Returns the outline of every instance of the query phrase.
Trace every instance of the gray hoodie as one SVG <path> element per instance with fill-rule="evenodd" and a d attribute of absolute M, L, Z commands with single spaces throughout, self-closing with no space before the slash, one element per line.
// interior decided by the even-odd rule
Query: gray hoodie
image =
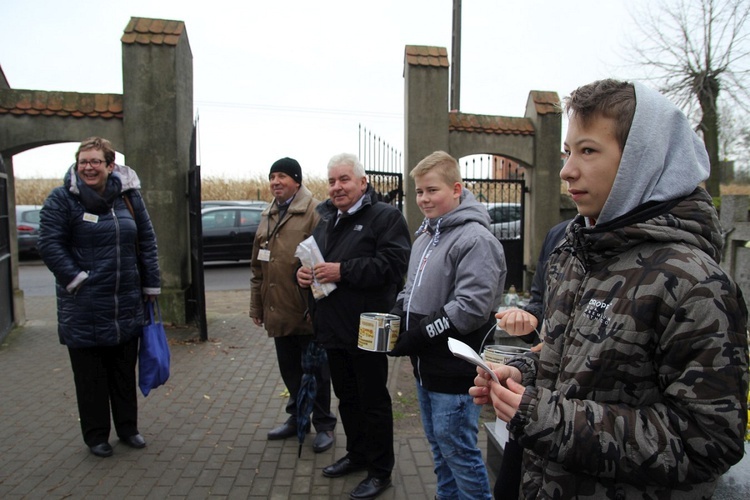
<path fill-rule="evenodd" d="M 704 144 L 694 131 L 685 115 L 667 98 L 658 92 L 637 82 L 634 84 L 637 104 L 633 120 L 614 183 L 609 196 L 597 220 L 597 224 L 608 222 L 649 201 L 665 201 L 683 197 L 693 192 L 697 185 L 708 178 L 710 170 L 709 160 Z"/>
<path fill-rule="evenodd" d="M 488 323 L 494 328 L 494 314 L 500 302 L 506 275 L 506 264 L 502 246 L 489 229 L 490 218 L 486 208 L 467 190 L 463 188 L 460 206 L 438 219 L 425 219 L 418 231 L 412 249 L 405 288 L 398 295 L 397 303 L 406 314 L 406 326 L 412 328 L 423 318 L 443 308 L 451 323 L 460 334 L 459 339 L 478 350 L 488 331 Z M 446 340 L 431 346 L 417 356 L 412 356 L 415 374 L 420 384 L 428 390 L 446 393 L 464 393 L 472 385 L 476 370 L 472 365 L 453 356 L 448 349 Z"/>

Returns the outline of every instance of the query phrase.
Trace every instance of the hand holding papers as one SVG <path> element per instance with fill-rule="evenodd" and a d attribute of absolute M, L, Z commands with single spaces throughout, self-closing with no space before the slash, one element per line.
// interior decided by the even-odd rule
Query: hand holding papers
<path fill-rule="evenodd" d="M 497 376 L 475 351 L 468 345 L 463 342 L 449 336 L 448 341 L 448 346 L 453 355 L 480 367 L 489 373 L 494 381 L 499 383 L 499 380 Z"/>
<path fill-rule="evenodd" d="M 300 259 L 303 266 L 310 269 L 314 269 L 315 264 L 325 262 L 314 238 L 310 236 L 299 244 L 295 252 L 295 256 Z M 323 284 L 319 283 L 313 273 L 313 281 L 311 288 L 313 295 L 316 300 L 327 296 L 336 289 L 335 283 L 327 283 Z"/>

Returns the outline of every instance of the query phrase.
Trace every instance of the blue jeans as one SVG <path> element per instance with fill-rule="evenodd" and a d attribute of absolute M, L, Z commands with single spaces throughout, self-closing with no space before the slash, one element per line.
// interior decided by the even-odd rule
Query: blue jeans
<path fill-rule="evenodd" d="M 473 500 L 492 499 L 488 476 L 481 452 L 477 445 L 479 415 L 482 407 L 473 403 L 473 398 L 468 394 L 446 394 L 425 390 L 417 381 L 417 393 L 420 405 L 422 421 L 426 436 L 431 446 L 435 465 L 434 469 L 437 477 L 437 499 L 469 499 Z"/>

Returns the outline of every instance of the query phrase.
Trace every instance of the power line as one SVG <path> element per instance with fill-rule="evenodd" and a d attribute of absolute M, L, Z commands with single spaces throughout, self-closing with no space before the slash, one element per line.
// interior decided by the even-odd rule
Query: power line
<path fill-rule="evenodd" d="M 372 111 L 356 110 L 347 110 L 324 108 L 315 108 L 271 105 L 215 101 L 196 101 L 196 105 L 209 107 L 224 108 L 229 108 L 250 109 L 266 111 L 274 111 L 292 113 L 319 114 L 328 115 L 383 118 L 394 119 L 403 119 L 403 113 L 392 113 Z"/>

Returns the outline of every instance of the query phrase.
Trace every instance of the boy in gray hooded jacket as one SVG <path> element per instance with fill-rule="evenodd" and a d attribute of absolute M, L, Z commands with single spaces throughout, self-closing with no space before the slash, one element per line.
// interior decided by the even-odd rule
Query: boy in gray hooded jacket
<path fill-rule="evenodd" d="M 414 369 L 423 425 L 433 453 L 437 478 L 437 499 L 491 499 L 487 473 L 477 441 L 480 408 L 472 403 L 468 390 L 472 385 L 475 374 L 473 365 L 453 356 L 447 346 L 448 336 L 458 338 L 478 351 L 486 334 L 495 328 L 494 314 L 499 304 L 505 282 L 506 268 L 502 246 L 489 230 L 490 219 L 486 207 L 479 203 L 469 191 L 463 189 L 457 161 L 445 152 L 437 151 L 423 159 L 411 172 L 416 184 L 417 204 L 425 216 L 412 249 L 405 288 L 398 295 L 395 313 L 401 315 L 406 326 L 390 356 L 410 355 Z"/>
<path fill-rule="evenodd" d="M 748 385 L 747 309 L 741 291 L 719 265 L 723 240 L 719 222 L 709 194 L 698 185 L 709 176 L 709 164 L 705 149 L 683 113 L 661 94 L 640 84 L 603 79 L 575 90 L 565 103 L 570 119 L 565 145 L 568 158 L 560 173 L 579 212 L 549 260 L 542 331 L 544 346 L 538 356 L 517 357 L 505 365 L 492 367 L 501 382 L 495 384 L 479 373 L 470 392 L 480 405 L 491 400 L 497 416 L 507 422 L 509 431 L 525 450 L 522 495 L 528 498 L 653 498 L 666 499 L 711 498 L 718 477 L 743 457 Z"/>

